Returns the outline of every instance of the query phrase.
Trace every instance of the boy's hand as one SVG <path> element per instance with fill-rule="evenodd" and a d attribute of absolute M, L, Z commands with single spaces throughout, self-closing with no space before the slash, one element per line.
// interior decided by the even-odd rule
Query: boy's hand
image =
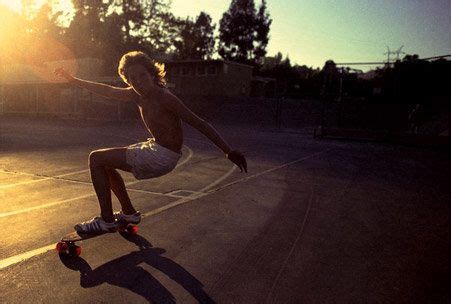
<path fill-rule="evenodd" d="M 64 78 L 68 81 L 70 82 L 74 80 L 74 77 L 63 68 L 58 68 L 54 70 L 54 74 L 57 76 Z"/>
<path fill-rule="evenodd" d="M 231 151 L 231 152 L 227 154 L 227 158 L 235 164 L 240 168 L 241 172 L 243 172 L 243 169 L 247 174 L 247 164 L 246 160 L 242 154 L 240 152 L 236 151 Z"/>

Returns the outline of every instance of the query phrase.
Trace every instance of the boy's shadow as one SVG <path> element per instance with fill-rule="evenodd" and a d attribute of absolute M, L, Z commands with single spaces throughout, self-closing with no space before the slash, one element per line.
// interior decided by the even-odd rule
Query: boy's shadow
<path fill-rule="evenodd" d="M 152 247 L 151 243 L 141 236 L 137 235 L 129 235 L 121 233 L 123 237 L 137 245 L 140 249 L 106 263 L 93 270 L 87 262 L 87 261 L 80 257 L 71 257 L 60 253 L 60 258 L 64 265 L 69 268 L 80 272 L 80 285 L 84 288 L 90 288 L 105 283 L 128 289 L 143 297 L 152 303 L 176 303 L 175 297 L 157 280 L 148 272 L 138 265 L 144 262 L 162 272 L 179 284 L 186 290 L 200 303 L 215 303 L 203 289 L 203 284 L 182 267 L 170 259 L 160 255 L 166 251 L 164 249 Z"/>

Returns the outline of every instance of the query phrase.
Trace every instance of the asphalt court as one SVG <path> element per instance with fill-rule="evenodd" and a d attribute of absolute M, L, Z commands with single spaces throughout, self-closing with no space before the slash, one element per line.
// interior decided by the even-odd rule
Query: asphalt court
<path fill-rule="evenodd" d="M 140 226 L 140 239 L 128 242 L 115 233 L 84 242 L 82 256 L 78 260 L 61 261 L 53 250 L 54 244 L 77 223 L 98 215 L 98 203 L 91 185 L 87 162 L 89 152 L 98 148 L 127 145 L 145 139 L 147 135 L 139 123 L 89 123 L 11 118 L 2 121 L 2 142 L 0 176 L 0 277 L 5 284 L 0 289 L 0 302 L 60 301 L 77 302 L 96 301 L 129 302 L 191 302 L 212 300 L 220 303 L 325 301 L 425 299 L 449 300 L 448 283 L 450 264 L 446 257 L 450 253 L 449 230 L 449 162 L 442 152 L 425 149 L 379 144 L 313 140 L 308 131 L 289 132 L 241 126 L 221 125 L 215 126 L 232 146 L 247 155 L 249 174 L 243 174 L 228 161 L 216 147 L 200 134 L 185 125 L 183 155 L 175 171 L 156 179 L 137 181 L 130 174 L 122 172 L 132 201 L 145 216 Z M 83 281 L 86 276 L 93 280 L 89 286 Z M 51 291 L 55 286 L 62 291 L 59 295 Z M 113 204 L 117 210 L 119 204 L 113 195 Z M 25 288 L 40 292 L 24 293 Z"/>

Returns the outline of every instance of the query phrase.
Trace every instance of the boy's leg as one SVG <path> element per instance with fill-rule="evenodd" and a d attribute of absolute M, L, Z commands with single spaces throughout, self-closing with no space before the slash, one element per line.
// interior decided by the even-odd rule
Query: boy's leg
<path fill-rule="evenodd" d="M 109 179 L 110 185 L 113 192 L 116 196 L 121 204 L 123 214 L 130 215 L 136 213 L 136 211 L 132 205 L 129 197 L 125 187 L 125 184 L 121 176 L 117 170 L 110 168 L 106 168 Z"/>
<path fill-rule="evenodd" d="M 114 222 L 111 198 L 111 185 L 109 176 L 107 172 L 107 168 L 115 168 L 126 171 L 131 172 L 131 166 L 126 163 L 126 148 L 112 148 L 110 149 L 105 149 L 93 151 L 89 156 L 89 164 L 93 185 L 98 198 L 101 210 L 101 215 L 104 221 L 108 223 Z"/>

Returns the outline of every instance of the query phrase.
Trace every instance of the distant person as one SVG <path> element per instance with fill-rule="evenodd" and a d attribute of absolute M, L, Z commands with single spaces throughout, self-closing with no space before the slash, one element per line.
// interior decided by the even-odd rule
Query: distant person
<path fill-rule="evenodd" d="M 106 97 L 127 102 L 135 102 L 139 109 L 143 123 L 151 135 L 151 139 L 125 147 L 102 149 L 91 152 L 89 156 L 89 164 L 92 182 L 100 204 L 101 214 L 93 219 L 75 225 L 75 231 L 82 233 L 95 234 L 107 232 L 114 232 L 118 229 L 118 221 L 135 224 L 141 222 L 141 214 L 132 206 L 122 178 L 116 169 L 130 172 L 138 179 L 147 179 L 162 176 L 172 171 L 175 167 L 182 154 L 183 136 L 181 121 L 188 123 L 207 137 L 225 153 L 226 157 L 240 168 L 242 172 L 247 172 L 247 161 L 241 153 L 232 149 L 211 125 L 199 117 L 187 108 L 181 100 L 174 95 L 165 87 L 166 83 L 164 65 L 157 63 L 145 54 L 137 51 L 124 54 L 119 63 L 118 72 L 122 79 L 130 87 L 122 88 L 84 80 L 75 77 L 65 70 L 61 68 L 55 70 L 55 74 L 66 79 L 69 83 Z M 112 213 L 111 189 L 117 197 L 123 210 Z"/>

